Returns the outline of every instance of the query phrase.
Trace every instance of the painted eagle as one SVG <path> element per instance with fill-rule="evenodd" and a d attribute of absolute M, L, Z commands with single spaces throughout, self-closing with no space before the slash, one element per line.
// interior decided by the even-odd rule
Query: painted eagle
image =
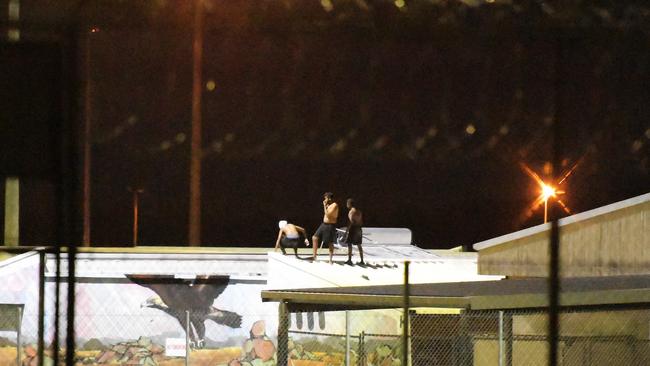
<path fill-rule="evenodd" d="M 205 321 L 209 319 L 219 324 L 234 328 L 240 328 L 242 317 L 237 313 L 219 309 L 212 305 L 214 301 L 225 289 L 229 282 L 229 276 L 197 276 L 193 279 L 176 278 L 172 275 L 159 275 L 127 274 L 126 277 L 134 283 L 151 289 L 158 295 L 147 299 L 141 306 L 159 309 L 176 318 L 184 331 L 187 329 L 186 318 L 186 311 L 190 312 L 190 338 L 196 347 L 203 348 L 205 336 Z"/>

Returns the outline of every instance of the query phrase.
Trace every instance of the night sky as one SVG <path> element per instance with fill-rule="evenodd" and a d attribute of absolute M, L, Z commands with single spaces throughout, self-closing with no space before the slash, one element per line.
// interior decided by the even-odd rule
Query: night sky
<path fill-rule="evenodd" d="M 610 14 L 611 25 L 587 8 L 569 13 L 565 8 L 546 13 L 526 2 L 468 5 L 474 2 L 409 2 L 406 10 L 389 1 L 207 2 L 203 63 L 202 243 L 207 246 L 273 246 L 279 219 L 288 219 L 313 233 L 322 218 L 321 193 L 331 190 L 342 207 L 346 197 L 356 197 L 367 226 L 411 228 L 415 243 L 426 248 L 446 248 L 473 243 L 542 223 L 544 209 L 529 210 L 540 189 L 524 171 L 522 164 L 550 180 L 553 155 L 553 124 L 559 123 L 562 174 L 577 166 L 562 186 L 562 199 L 574 214 L 650 191 L 650 33 L 619 4 L 599 2 Z M 79 9 L 77 75 L 82 86 L 87 70 L 91 87 L 92 157 L 91 242 L 98 246 L 130 246 L 132 217 L 131 187 L 141 187 L 139 242 L 143 245 L 187 245 L 188 218 L 192 8 L 185 2 L 143 2 L 139 5 L 89 1 Z M 56 139 L 64 133 L 56 122 L 66 118 L 54 101 L 62 99 L 63 76 L 59 50 L 43 40 L 29 42 L 27 31 L 25 43 L 2 48 L 2 79 L 3 171 L 23 176 L 21 196 L 22 245 L 38 245 L 54 241 L 57 187 Z M 37 24 L 48 17 L 31 2 L 24 2 L 25 17 L 33 10 Z"/>

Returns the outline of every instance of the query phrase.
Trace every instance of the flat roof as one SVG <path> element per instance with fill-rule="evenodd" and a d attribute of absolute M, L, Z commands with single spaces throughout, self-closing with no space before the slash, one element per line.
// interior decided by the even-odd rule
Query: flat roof
<path fill-rule="evenodd" d="M 181 278 L 190 278 L 200 274 L 212 274 L 229 275 L 232 281 L 266 283 L 268 272 L 267 253 L 274 248 L 197 248 L 186 252 L 184 248 L 148 247 L 144 250 L 137 248 L 90 248 L 77 252 L 75 260 L 75 274 L 78 282 L 129 282 L 124 274 L 173 274 Z M 39 250 L 32 250 L 0 261 L 0 276 L 17 271 L 26 266 L 38 267 L 39 259 Z M 45 278 L 52 281 L 56 275 L 56 259 L 50 248 L 41 248 L 47 250 L 45 266 Z M 68 275 L 68 252 L 61 252 L 60 275 L 66 279 Z"/>
<path fill-rule="evenodd" d="M 206 254 L 228 254 L 232 253 L 237 254 L 265 254 L 273 251 L 273 247 L 248 247 L 232 246 L 228 247 L 224 246 L 217 247 L 199 246 L 195 247 L 185 246 L 153 246 L 117 247 L 76 247 L 77 253 L 109 253 L 132 254 Z M 32 251 L 43 250 L 49 253 L 53 253 L 56 247 L 52 246 L 20 246 L 16 247 L 6 246 L 0 246 L 0 252 L 15 255 Z M 63 254 L 68 251 L 68 247 L 62 246 L 60 249 Z"/>
<path fill-rule="evenodd" d="M 495 281 L 419 284 L 410 285 L 410 307 L 460 308 L 470 310 L 510 310 L 548 307 L 548 280 L 544 278 L 529 278 L 527 279 L 508 279 Z M 284 302 L 293 307 L 320 310 L 339 310 L 399 308 L 404 304 L 403 285 L 387 285 L 383 286 L 373 286 L 318 288 L 261 291 L 262 300 Z M 650 304 L 650 274 L 649 275 L 623 276 L 566 278 L 560 280 L 560 306 L 604 306 L 618 304 Z"/>

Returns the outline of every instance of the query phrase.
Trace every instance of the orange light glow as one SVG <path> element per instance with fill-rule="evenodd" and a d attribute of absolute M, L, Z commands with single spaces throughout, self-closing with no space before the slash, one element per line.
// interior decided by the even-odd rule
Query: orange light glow
<path fill-rule="evenodd" d="M 536 182 L 540 189 L 540 194 L 531 205 L 527 211 L 529 216 L 542 205 L 545 207 L 545 218 L 544 222 L 546 222 L 546 211 L 548 203 L 552 199 L 559 204 L 562 209 L 568 214 L 572 214 L 569 208 L 558 196 L 565 194 L 565 191 L 559 190 L 554 186 L 543 181 L 540 176 L 536 173 L 524 163 L 520 163 L 521 167 L 526 173 L 529 176 Z M 575 169 L 581 161 L 580 159 L 566 174 L 564 174 L 556 184 L 556 186 L 560 186 L 565 182 L 569 175 L 573 173 Z"/>
<path fill-rule="evenodd" d="M 543 182 L 541 187 L 542 189 L 542 195 L 544 199 L 544 200 L 548 200 L 549 198 L 554 197 L 556 196 L 556 192 L 554 188 L 551 186 L 544 183 Z"/>

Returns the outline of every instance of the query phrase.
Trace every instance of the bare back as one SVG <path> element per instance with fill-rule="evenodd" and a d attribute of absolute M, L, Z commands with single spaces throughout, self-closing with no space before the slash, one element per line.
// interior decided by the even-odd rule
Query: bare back
<path fill-rule="evenodd" d="M 289 223 L 283 228 L 281 230 L 284 235 L 289 238 L 296 238 L 300 235 L 299 231 L 305 231 L 301 228 Z"/>

